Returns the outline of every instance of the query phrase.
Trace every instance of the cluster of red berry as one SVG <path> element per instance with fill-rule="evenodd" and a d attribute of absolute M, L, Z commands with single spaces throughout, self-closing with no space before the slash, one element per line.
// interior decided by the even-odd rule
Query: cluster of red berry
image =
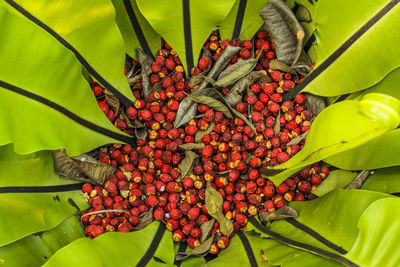
<path fill-rule="evenodd" d="M 174 128 L 174 123 L 180 103 L 194 89 L 189 86 L 189 81 L 185 79 L 182 65 L 174 50 L 164 42 L 152 66 L 153 73 L 150 77 L 150 83 L 162 89 L 152 92 L 147 100 L 141 97 L 142 83 L 138 82 L 131 87 L 136 100 L 135 106 L 126 108 L 126 115 L 131 120 L 138 120 L 146 126 L 148 134 L 146 138 L 137 140 L 137 146 L 115 144 L 101 149 L 98 159 L 119 169 L 102 187 L 85 184 L 83 190 L 88 196 L 89 204 L 93 207 L 82 218 L 87 236 L 95 237 L 105 232 L 114 231 L 127 232 L 140 225 L 142 216 L 151 211 L 154 219 L 166 223 L 167 229 L 173 232 L 173 240 L 180 243 L 184 238 L 191 248 L 198 247 L 202 233 L 200 226 L 211 219 L 205 203 L 206 184 L 210 183 L 223 197 L 222 209 L 224 216 L 233 222 L 234 230 L 230 236 L 221 236 L 218 222 L 214 223 L 211 233 L 218 234 L 218 240 L 211 245 L 209 252 L 214 254 L 227 246 L 232 235 L 246 225 L 248 215 L 255 215 L 261 211 L 271 211 L 286 206 L 288 202 L 310 200 L 316 197 L 311 191 L 329 174 L 329 169 L 315 164 L 294 175 L 278 186 L 260 175 L 260 168 L 277 165 L 286 161 L 303 148 L 305 140 L 288 145 L 292 139 L 309 130 L 313 113 L 305 108 L 306 96 L 298 94 L 293 101 L 282 102 L 282 94 L 289 91 L 301 80 L 293 75 L 269 68 L 269 61 L 275 58 L 274 48 L 265 31 L 258 31 L 254 42 L 237 40 L 220 42 L 218 35 L 211 35 L 204 47 L 210 56 L 200 58 L 198 66 L 191 70 L 193 77 L 205 70 L 217 60 L 228 45 L 241 46 L 241 51 L 231 59 L 230 65 L 249 57 L 261 54 L 255 70 L 263 70 L 273 81 L 268 83 L 253 83 L 235 108 L 254 124 L 255 131 L 241 118 L 232 119 L 204 104 L 198 105 L 197 116 L 180 128 Z M 107 106 L 106 100 L 100 99 L 103 93 L 94 82 L 92 86 L 95 96 L 100 97 L 99 105 L 108 117 L 118 128 L 133 135 L 134 131 Z M 185 157 L 185 151 L 179 146 L 196 142 L 202 146 L 191 149 L 200 159 L 189 174 L 183 175 L 179 165 Z M 221 94 L 227 95 L 229 88 L 221 88 Z"/>

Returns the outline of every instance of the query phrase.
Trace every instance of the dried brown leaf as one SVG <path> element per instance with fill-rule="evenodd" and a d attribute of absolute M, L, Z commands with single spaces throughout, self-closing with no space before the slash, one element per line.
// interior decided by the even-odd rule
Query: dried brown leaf
<path fill-rule="evenodd" d="M 195 164 L 197 164 L 199 157 L 200 156 L 190 150 L 186 150 L 185 153 L 185 158 L 179 163 L 178 168 L 180 170 L 181 176 L 179 180 L 183 179 L 185 177 L 190 173 L 193 168 Z"/>
<path fill-rule="evenodd" d="M 206 96 L 196 96 L 190 95 L 189 97 L 193 99 L 195 102 L 207 105 L 212 108 L 216 109 L 217 111 L 221 111 L 224 115 L 230 118 L 234 118 L 233 117 L 228 107 L 223 103 L 212 97 Z"/>
<path fill-rule="evenodd" d="M 245 91 L 254 83 L 262 79 L 271 81 L 269 76 L 267 75 L 265 71 L 261 70 L 262 71 L 253 71 L 249 73 L 246 77 L 244 77 L 237 82 L 225 97 L 227 103 L 233 107 L 242 100 L 242 96 Z"/>
<path fill-rule="evenodd" d="M 298 217 L 298 215 L 297 211 L 292 208 L 288 206 L 286 206 L 272 212 L 263 212 L 259 213 L 260 220 L 263 222 L 267 222 L 275 220 L 279 220 Z"/>
<path fill-rule="evenodd" d="M 233 226 L 232 222 L 223 215 L 222 210 L 223 199 L 219 192 L 213 188 L 209 182 L 207 184 L 205 195 L 205 202 L 207 209 L 208 214 L 212 217 L 217 220 L 220 226 L 220 230 L 223 235 L 229 236 L 233 231 Z"/>
<path fill-rule="evenodd" d="M 368 170 L 363 170 L 344 188 L 347 190 L 353 189 L 357 189 L 361 188 L 363 184 L 369 176 L 371 172 Z"/>
<path fill-rule="evenodd" d="M 222 87 L 226 87 L 234 83 L 242 78 L 248 74 L 253 70 L 256 65 L 258 61 L 258 57 L 256 58 L 251 58 L 246 60 L 242 60 L 228 67 L 219 75 L 218 79 L 214 84 L 215 86 Z"/>
<path fill-rule="evenodd" d="M 201 149 L 206 145 L 203 143 L 188 143 L 180 145 L 179 146 L 179 147 L 185 150 L 200 149 Z"/>
<path fill-rule="evenodd" d="M 144 140 L 146 139 L 148 133 L 147 132 L 146 128 L 144 127 L 142 128 L 134 128 L 136 138 Z"/>
<path fill-rule="evenodd" d="M 189 86 L 190 88 L 194 88 L 197 84 L 198 85 L 204 80 L 205 76 L 204 77 L 205 73 L 206 72 L 202 72 L 198 74 L 191 77 L 191 79 L 189 81 Z"/>
<path fill-rule="evenodd" d="M 120 106 L 120 102 L 112 93 L 105 89 L 104 94 L 108 104 L 115 113 L 116 114 L 117 114 Z"/>
<path fill-rule="evenodd" d="M 296 64 L 303 50 L 302 45 L 304 37 L 304 31 L 293 12 L 283 0 L 270 0 L 260 12 L 260 15 L 264 21 L 268 32 L 274 45 L 277 57 L 282 62 L 289 66 Z"/>
<path fill-rule="evenodd" d="M 140 230 L 144 228 L 148 225 L 153 221 L 153 208 L 150 209 L 150 210 L 146 212 L 142 218 L 141 217 L 140 222 L 138 226 L 133 227 L 133 230 L 138 231 L 136 230 Z"/>
<path fill-rule="evenodd" d="M 281 128 L 280 118 L 281 116 L 281 112 L 279 111 L 275 121 L 274 130 L 275 135 L 276 135 L 280 132 Z"/>
<path fill-rule="evenodd" d="M 58 150 L 54 150 L 52 151 L 55 169 L 58 174 L 64 178 L 72 179 L 76 180 L 90 183 L 103 185 L 108 177 L 115 173 L 116 169 L 109 165 L 99 162 L 87 155 L 83 155 L 79 157 L 69 158 L 64 149 L 60 149 Z"/>
<path fill-rule="evenodd" d="M 141 74 L 142 80 L 143 95 L 145 100 L 147 101 L 150 94 L 152 90 L 152 87 L 150 81 L 150 76 L 152 72 L 152 65 L 153 61 L 152 57 L 141 50 L 142 49 L 137 48 L 137 52 L 138 58 L 142 68 Z"/>
<path fill-rule="evenodd" d="M 128 78 L 128 82 L 130 86 L 132 86 L 138 82 L 141 82 L 142 80 L 142 75 L 140 74 L 138 74 L 130 78 Z"/>
<path fill-rule="evenodd" d="M 228 46 L 221 55 L 213 66 L 210 71 L 207 75 L 207 79 L 204 79 L 201 83 L 198 89 L 191 95 L 202 95 L 206 89 L 210 79 L 214 79 L 215 80 L 218 76 L 229 63 L 233 56 L 239 52 L 241 48 L 239 47 L 235 47 L 228 45 Z M 186 97 L 180 104 L 179 108 L 176 115 L 175 124 L 175 128 L 177 128 L 188 122 L 196 116 L 197 111 L 198 103 L 195 103 L 191 98 Z"/>
<path fill-rule="evenodd" d="M 305 132 L 298 136 L 292 139 L 287 145 L 287 147 L 293 145 L 300 143 L 301 141 L 307 137 L 308 132 L 309 131 Z"/>
<path fill-rule="evenodd" d="M 215 219 L 212 219 L 202 224 L 200 227 L 202 234 L 199 240 L 201 242 L 199 243 L 203 243 L 210 235 L 213 228 L 214 222 L 215 224 Z"/>
<path fill-rule="evenodd" d="M 295 75 L 297 75 L 297 72 L 292 68 L 277 59 L 274 59 L 269 62 L 269 67 L 273 70 L 278 70 L 289 73 Z"/>
<path fill-rule="evenodd" d="M 314 117 L 316 117 L 325 107 L 326 109 L 326 104 L 325 97 L 315 95 L 307 93 L 304 93 L 304 96 L 305 94 L 307 101 L 306 99 L 305 107 L 313 113 Z"/>
<path fill-rule="evenodd" d="M 214 123 L 216 122 L 211 122 L 210 121 L 209 126 L 206 130 L 202 131 L 197 131 L 196 135 L 195 136 L 195 142 L 198 142 L 202 140 L 203 136 L 212 132 L 216 124 Z"/>
<path fill-rule="evenodd" d="M 176 260 L 179 261 L 180 261 L 188 257 L 193 255 L 196 256 L 200 256 L 205 253 L 209 250 L 214 240 L 214 235 L 213 235 L 210 237 L 202 243 L 197 247 L 191 250 L 184 252 L 177 252 L 176 256 Z"/>

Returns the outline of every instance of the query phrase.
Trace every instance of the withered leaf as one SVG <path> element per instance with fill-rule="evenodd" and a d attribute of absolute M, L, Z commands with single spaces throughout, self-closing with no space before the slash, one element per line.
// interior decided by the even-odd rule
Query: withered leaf
<path fill-rule="evenodd" d="M 72 179 L 89 183 L 94 184 L 98 184 L 103 185 L 108 177 L 115 173 L 116 169 L 109 165 L 99 162 L 88 156 L 84 156 L 72 158 L 68 157 L 64 149 L 52 150 L 55 169 L 58 174 L 64 178 Z"/>
<path fill-rule="evenodd" d="M 200 227 L 202 234 L 199 240 L 201 244 L 202 243 L 210 236 L 210 235 L 213 228 L 214 222 L 215 224 L 215 219 L 212 219 L 202 224 Z"/>
<path fill-rule="evenodd" d="M 150 76 L 152 72 L 152 65 L 153 61 L 152 57 L 141 50 L 142 49 L 137 48 L 137 52 L 138 58 L 142 68 L 141 74 L 142 80 L 143 95 L 145 100 L 147 101 L 150 94 L 152 90 L 152 87 L 150 81 Z"/>
<path fill-rule="evenodd" d="M 108 104 L 112 109 L 115 113 L 116 114 L 117 114 L 120 106 L 120 102 L 112 93 L 105 89 L 104 94 Z"/>
<path fill-rule="evenodd" d="M 179 147 L 185 150 L 200 149 L 201 149 L 206 145 L 203 143 L 184 143 L 186 144 L 179 145 Z"/>
<path fill-rule="evenodd" d="M 278 70 L 289 73 L 295 75 L 297 75 L 297 72 L 292 68 L 277 59 L 272 59 L 269 63 L 269 67 L 273 70 Z"/>
<path fill-rule="evenodd" d="M 136 230 L 140 230 L 144 228 L 148 225 L 153 221 L 153 208 L 150 209 L 150 210 L 145 213 L 143 217 L 141 217 L 139 225 L 138 225 L 134 227 L 133 226 L 133 230 L 138 231 Z"/>
<path fill-rule="evenodd" d="M 205 202 L 207 209 L 208 214 L 212 217 L 217 220 L 220 226 L 220 230 L 222 234 L 228 236 L 232 233 L 233 229 L 233 223 L 227 218 L 223 215 L 222 210 L 223 199 L 219 192 L 213 188 L 209 182 L 207 184 L 205 195 Z"/>
<path fill-rule="evenodd" d="M 127 115 L 125 113 L 123 109 L 121 111 L 120 118 L 126 123 L 129 128 L 135 128 L 135 126 L 131 121 Z"/>
<path fill-rule="evenodd" d="M 242 60 L 228 67 L 219 75 L 218 79 L 214 84 L 215 86 L 222 87 L 226 87 L 234 83 L 248 74 L 253 70 L 257 63 L 258 59 L 258 57 L 256 58 L 251 58 L 246 60 Z"/>
<path fill-rule="evenodd" d="M 181 175 L 180 180 L 187 176 L 191 171 L 195 164 L 196 165 L 200 156 L 196 154 L 196 153 L 189 150 L 186 150 L 185 153 L 185 158 L 179 163 L 178 168 L 180 171 Z"/>
<path fill-rule="evenodd" d="M 281 116 L 281 112 L 279 111 L 275 121 L 274 130 L 275 135 L 276 135 L 280 132 L 281 128 L 280 118 Z"/>
<path fill-rule="evenodd" d="M 216 109 L 217 111 L 221 111 L 224 115 L 230 118 L 234 118 L 233 117 L 228 107 L 223 103 L 212 97 L 206 96 L 200 95 L 202 96 L 196 96 L 190 95 L 189 97 L 193 99 L 195 102 L 207 105 L 212 108 Z"/>
<path fill-rule="evenodd" d="M 141 74 L 138 74 L 128 79 L 128 82 L 130 86 L 132 86 L 138 82 L 141 82 L 142 81 L 142 77 Z"/>
<path fill-rule="evenodd" d="M 199 87 L 192 95 L 200 95 L 204 94 L 204 92 L 208 84 L 210 79 L 214 79 L 215 80 L 218 76 L 229 63 L 234 55 L 242 49 L 239 47 L 235 47 L 228 45 L 222 54 L 213 66 L 210 71 L 207 75 L 207 79 L 204 79 L 201 83 Z M 198 104 L 188 97 L 186 97 L 180 104 L 176 115 L 175 124 L 175 128 L 177 128 L 188 122 L 195 116 L 196 116 Z"/>
<path fill-rule="evenodd" d="M 369 176 L 370 175 L 370 171 L 368 170 L 363 170 L 344 188 L 347 190 L 354 189 L 358 189 L 362 187 L 363 184 Z"/>
<path fill-rule="evenodd" d="M 205 76 L 205 72 L 202 72 L 198 74 L 191 77 L 191 79 L 189 81 L 189 86 L 190 88 L 194 88 L 197 84 L 198 85 L 204 80 Z"/>
<path fill-rule="evenodd" d="M 297 211 L 292 208 L 288 206 L 286 206 L 272 212 L 260 212 L 259 215 L 261 221 L 263 222 L 267 222 L 275 220 L 280 220 L 290 218 L 294 218 L 298 217 L 298 215 Z"/>
<path fill-rule="evenodd" d="M 307 93 L 304 93 L 304 96 L 305 94 L 307 101 L 306 99 L 305 107 L 313 113 L 314 117 L 316 117 L 325 107 L 326 109 L 326 102 L 325 97 L 315 95 Z"/>
<path fill-rule="evenodd" d="M 147 132 L 146 128 L 144 127 L 142 128 L 134 128 L 136 138 L 144 140 L 146 139 L 148 133 Z"/>
<path fill-rule="evenodd" d="M 267 75 L 265 71 L 261 70 L 262 71 L 254 71 L 250 72 L 247 76 L 242 78 L 236 83 L 225 97 L 227 103 L 233 107 L 242 100 L 242 96 L 245 91 L 254 83 L 262 79 L 267 81 L 264 82 L 271 81 L 270 77 Z"/>
<path fill-rule="evenodd" d="M 210 121 L 209 126 L 206 130 L 201 131 L 197 131 L 197 132 L 195 136 L 195 142 L 198 142 L 202 140 L 203 136 L 212 132 L 216 124 L 214 123 L 216 122 L 211 122 Z"/>
<path fill-rule="evenodd" d="M 210 237 L 202 243 L 197 247 L 191 250 L 184 252 L 177 252 L 176 256 L 176 260 L 179 261 L 180 261 L 188 257 L 193 255 L 196 256 L 200 256 L 205 253 L 209 250 L 214 240 L 214 235 L 213 235 Z"/>
<path fill-rule="evenodd" d="M 280 173 L 281 172 L 285 170 L 286 169 L 271 169 L 267 167 L 263 167 L 259 169 L 260 175 L 263 177 L 275 176 L 275 175 Z"/>
<path fill-rule="evenodd" d="M 279 60 L 289 66 L 296 64 L 302 51 L 302 45 L 305 33 L 302 27 L 291 10 L 283 0 L 270 0 L 263 8 L 260 12 L 260 15 L 264 21 L 274 46 L 278 60 Z"/>
<path fill-rule="evenodd" d="M 208 59 L 209 61 L 209 63 L 207 67 L 204 71 L 206 74 L 211 68 L 211 66 L 213 61 L 211 52 L 207 49 L 204 49 L 203 52 L 202 57 L 204 57 Z"/>
<path fill-rule="evenodd" d="M 255 126 L 241 113 L 235 109 L 234 108 L 230 108 L 230 109 L 234 114 L 237 117 L 241 118 L 257 135 L 257 132 Z"/>
<path fill-rule="evenodd" d="M 307 137 L 308 132 L 309 131 L 305 132 L 298 136 L 292 139 L 287 145 L 287 147 L 293 145 L 300 143 L 301 141 Z"/>

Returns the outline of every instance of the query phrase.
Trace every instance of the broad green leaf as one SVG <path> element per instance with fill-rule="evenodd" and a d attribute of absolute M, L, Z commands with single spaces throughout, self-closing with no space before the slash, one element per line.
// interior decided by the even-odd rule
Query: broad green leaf
<path fill-rule="evenodd" d="M 397 44 L 400 39 L 400 26 L 397 22 L 400 17 L 400 7 L 397 1 L 383 0 L 351 1 L 340 0 L 336 1 L 319 1 L 316 11 L 316 29 L 315 33 L 316 39 L 314 46 L 317 57 L 315 72 L 320 66 L 324 68 L 320 74 L 315 76 L 311 74 L 312 78 L 302 91 L 324 96 L 335 96 L 362 90 L 375 84 L 388 74 L 392 70 L 400 66 L 400 53 L 397 48 Z M 361 33 L 358 38 L 354 38 L 349 44 L 348 49 L 338 52 L 339 47 L 358 31 Z M 336 51 L 337 56 L 326 68 L 322 64 Z M 369 24 L 365 31 L 359 30 L 379 12 L 381 13 L 374 22 Z M 340 10 L 340 12 L 332 12 L 332 10 Z M 388 35 L 387 28 L 391 29 Z"/>
<path fill-rule="evenodd" d="M 363 185 L 362 189 L 381 192 L 389 194 L 396 193 L 400 193 L 400 166 L 385 168 L 377 170 L 370 174 L 370 175 Z"/>
<path fill-rule="evenodd" d="M 343 170 L 335 170 L 331 172 L 330 173 L 327 177 L 316 189 L 311 192 L 317 196 L 321 196 L 325 194 L 330 192 L 335 189 L 342 189 L 352 181 L 357 175 L 357 173 Z"/>
<path fill-rule="evenodd" d="M 389 126 L 385 126 L 382 122 L 371 117 L 367 114 L 362 113 L 364 105 L 370 103 L 361 101 L 346 101 L 337 103 L 326 108 L 317 116 L 312 125 L 307 136 L 307 140 L 303 149 L 289 160 L 284 163 L 271 168 L 284 171 L 270 178 L 275 184 L 279 184 L 291 175 L 299 171 L 306 166 L 336 154 L 360 145 L 378 136 L 383 134 L 389 130 Z"/>
<path fill-rule="evenodd" d="M 102 83 L 95 74 L 95 71 L 108 83 L 133 103 L 133 95 L 124 74 L 125 56 L 124 45 L 122 37 L 115 22 L 115 11 L 111 2 L 107 0 L 90 0 L 86 1 L 74 0 L 60 0 L 56 1 L 48 0 L 29 1 L 23 0 L 13 0 L 67 41 L 70 45 L 76 49 L 79 53 L 92 67 L 93 71 L 87 68 L 91 75 Z M 108 89 L 112 91 L 108 84 L 103 84 Z"/>
<path fill-rule="evenodd" d="M 153 27 L 177 53 L 180 58 L 188 76 L 190 76 L 191 69 L 197 62 L 202 46 L 216 26 L 224 20 L 235 2 L 234 0 L 217 1 L 207 0 L 194 0 L 190 1 L 172 0 L 168 1 L 158 0 L 153 1 L 141 0 L 137 0 L 140 11 Z M 186 30 L 191 33 L 191 39 L 192 47 L 187 47 L 185 43 L 184 22 L 184 17 L 183 2 L 189 6 L 190 16 L 190 29 Z"/>
<path fill-rule="evenodd" d="M 136 266 L 149 247 L 160 223 L 161 222 L 154 222 L 145 228 L 139 231 L 127 233 L 112 232 L 106 233 L 92 240 L 88 238 L 82 238 L 75 241 L 66 246 L 55 253 L 44 266 L 55 266 L 59 267 L 66 266 Z M 174 250 L 171 231 L 165 231 L 161 241 L 155 253 L 153 258 L 149 261 L 148 266 L 173 266 L 174 258 Z M 159 258 L 156 262 L 155 258 Z M 160 262 L 161 259 L 164 263 Z"/>
<path fill-rule="evenodd" d="M 368 207 L 362 215 L 358 222 L 359 234 L 353 246 L 346 256 L 347 257 L 361 266 L 400 266 L 400 247 L 398 243 L 400 235 L 400 224 L 398 223 L 400 219 L 400 198 L 395 198 L 393 199 L 384 199 L 376 201 Z"/>
<path fill-rule="evenodd" d="M 36 232 L 45 231 L 53 228 L 66 218 L 88 207 L 86 202 L 81 195 L 80 191 L 72 191 L 70 192 L 46 193 L 4 193 L 0 194 L 0 201 L 2 204 L 0 208 L 0 246 L 8 244 Z"/>
<path fill-rule="evenodd" d="M 369 170 L 400 165 L 400 158 L 398 157 L 400 148 L 400 129 L 396 129 L 375 138 L 366 143 L 346 151 L 336 154 L 325 159 L 326 162 L 338 168 L 349 170 Z"/>
<path fill-rule="evenodd" d="M 377 200 L 384 198 L 396 198 L 386 194 L 371 191 L 359 190 L 335 190 L 321 197 L 311 201 L 303 202 L 291 202 L 289 206 L 293 208 L 300 214 L 295 220 L 310 228 L 327 240 L 347 251 L 352 247 L 357 237 L 358 232 L 357 227 L 357 223 L 361 215 L 367 207 Z M 280 234 L 285 237 L 299 242 L 315 246 L 334 253 L 339 254 L 337 252 L 306 233 L 290 224 L 286 221 L 275 221 L 270 224 L 270 230 Z"/>
<path fill-rule="evenodd" d="M 113 126 L 99 108 L 87 82 L 82 74 L 82 67 L 73 54 L 60 44 L 57 40 L 29 21 L 14 13 L 13 8 L 1 2 L 0 7 L 0 37 L 8 42 L 1 42 L 0 49 L 0 57 L 2 61 L 0 65 L 0 80 L 20 88 L 45 99 L 52 102 L 73 113 L 78 117 L 117 135 L 116 139 L 106 136 L 88 128 L 68 117 L 65 110 L 58 110 L 31 98 L 7 89 L 8 84 L 0 83 L 0 96 L 2 100 L 0 120 L 0 145 L 15 143 L 15 151 L 24 155 L 35 151 L 65 148 L 70 156 L 81 154 L 108 143 L 122 142 L 121 138 L 127 141 L 131 139 Z"/>
<path fill-rule="evenodd" d="M 15 186 L 47 186 L 69 184 L 73 184 L 78 182 L 72 180 L 62 179 L 56 174 L 54 170 L 52 153 L 49 151 L 41 151 L 25 155 L 21 155 L 14 153 L 12 144 L 0 147 L 0 169 L 2 170 L 0 176 L 0 187 Z"/>
<path fill-rule="evenodd" d="M 277 266 L 288 267 L 313 267 L 322 266 L 326 267 L 335 266 L 344 266 L 336 262 L 314 254 L 291 247 L 277 241 L 271 238 L 264 238 L 260 237 L 259 232 L 250 231 L 246 234 L 250 239 L 252 245 L 257 244 L 255 247 L 259 249 L 259 253 L 262 253 L 271 265 Z M 251 224 L 247 227 L 252 229 Z"/>
<path fill-rule="evenodd" d="M 40 233 L 36 233 L 7 245 L 0 247 L 0 266 L 19 267 L 39 266 L 45 263 L 56 251 L 77 239 L 85 236 L 85 235 L 78 216 L 70 216 L 54 228 L 50 230 Z"/>
<path fill-rule="evenodd" d="M 45 186 L 62 185 L 67 183 L 58 177 L 54 170 L 51 152 L 47 151 L 42 151 L 27 155 L 21 155 L 15 154 L 12 150 L 12 145 L 8 145 L 0 148 L 0 166 L 3 170 L 0 174 L 0 200 L 2 204 L 0 207 L 0 246 L 7 244 L 31 234 L 41 231 L 45 231 L 53 228 L 66 218 L 80 210 L 88 209 L 88 205 L 81 195 L 81 190 L 67 192 L 49 193 L 11 193 L 16 191 L 11 188 L 6 188 L 17 186 L 21 187 L 28 186 L 34 186 L 38 187 Z M 74 184 L 73 181 L 68 184 Z"/>
<path fill-rule="evenodd" d="M 241 40 L 251 40 L 254 35 L 263 24 L 264 23 L 260 16 L 259 17 L 259 12 L 262 8 L 269 0 L 265 0 L 247 1 L 236 0 L 236 1 L 229 13 L 226 17 L 224 21 L 219 25 L 219 32 L 222 40 L 229 40 L 237 38 Z M 245 6 L 240 8 L 240 2 L 244 2 Z M 240 24 L 240 17 L 243 15 L 241 25 Z M 237 30 L 235 31 L 236 26 Z"/>
<path fill-rule="evenodd" d="M 138 60 L 136 48 L 140 48 L 146 53 L 153 55 L 161 48 L 161 37 L 159 36 L 140 12 L 138 8 L 137 4 L 135 0 L 111 0 L 114 6 L 116 11 L 116 22 L 120 30 L 125 43 L 125 50 L 127 54 Z M 144 40 L 139 38 L 138 36 L 143 36 Z"/>
<path fill-rule="evenodd" d="M 236 267 L 251 266 L 246 252 L 240 238 L 236 233 L 231 240 L 229 246 L 225 249 L 219 251 L 218 257 L 208 262 L 207 261 L 207 266 L 214 267 L 225 266 L 229 261 L 229 266 Z M 261 250 L 267 247 L 263 239 L 255 235 L 252 235 L 247 232 L 245 234 L 249 241 L 254 255 L 257 262 L 259 266 L 273 266 L 264 261 L 261 254 Z"/>
<path fill-rule="evenodd" d="M 394 97 L 400 99 L 400 90 L 397 90 L 397 86 L 400 82 L 400 68 L 397 68 L 391 72 L 381 81 L 375 85 L 365 90 L 360 93 L 355 93 L 353 94 L 358 94 L 354 99 L 358 100 L 362 98 L 365 95 L 369 93 L 380 93 L 389 95 Z"/>

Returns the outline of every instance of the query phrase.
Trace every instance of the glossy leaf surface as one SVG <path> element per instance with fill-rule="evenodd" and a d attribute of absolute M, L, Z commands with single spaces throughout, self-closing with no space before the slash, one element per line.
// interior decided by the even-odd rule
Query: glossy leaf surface
<path fill-rule="evenodd" d="M 77 117 L 115 134 L 128 137 L 114 127 L 99 108 L 88 83 L 82 74 L 82 67 L 73 54 L 59 43 L 55 39 L 32 23 L 18 15 L 3 2 L 0 6 L 0 18 L 2 22 L 0 26 L 1 38 L 8 41 L 2 43 L 0 49 L 0 57 L 2 61 L 0 68 L 0 80 L 10 84 L 0 83 L 0 95 L 2 100 L 0 120 L 1 133 L 0 138 L 0 145 L 15 143 L 15 152 L 25 154 L 40 150 L 65 148 L 70 156 L 78 155 L 105 144 L 118 141 L 88 128 L 67 116 L 67 110 L 74 113 Z M 11 86 L 19 87 L 28 92 L 6 90 Z M 37 96 L 29 97 L 31 93 Z M 13 114 L 11 121 L 9 114 Z M 54 107 L 54 103 L 59 107 Z"/>
<path fill-rule="evenodd" d="M 185 1 L 177 0 L 166 1 L 160 0 L 153 1 L 141 0 L 137 0 L 138 7 L 142 13 L 152 26 L 166 41 L 177 53 L 186 71 L 186 74 L 189 76 L 191 69 L 197 62 L 202 46 L 216 26 L 224 20 L 232 7 L 235 1 L 231 0 L 218 1 L 204 0 Z M 191 33 L 191 38 L 187 39 L 191 41 L 192 46 L 191 48 L 185 43 L 184 16 L 183 3 L 189 5 L 190 21 L 190 28 L 186 30 Z M 191 61 L 194 65 L 186 64 Z M 188 59 L 188 55 L 191 55 Z"/>

